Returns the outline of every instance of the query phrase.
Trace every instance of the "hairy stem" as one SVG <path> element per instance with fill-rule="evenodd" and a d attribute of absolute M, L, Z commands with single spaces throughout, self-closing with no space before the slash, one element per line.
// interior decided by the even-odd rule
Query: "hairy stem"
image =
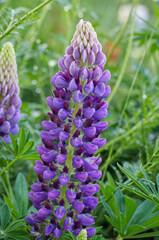
<path fill-rule="evenodd" d="M 5 37 L 12 31 L 17 27 L 22 24 L 22 22 L 28 18 L 30 16 L 46 5 L 53 0 L 46 0 L 46 1 L 42 3 L 27 13 L 22 17 L 19 19 L 7 29 L 0 35 L 0 40 L 1 40 Z"/>

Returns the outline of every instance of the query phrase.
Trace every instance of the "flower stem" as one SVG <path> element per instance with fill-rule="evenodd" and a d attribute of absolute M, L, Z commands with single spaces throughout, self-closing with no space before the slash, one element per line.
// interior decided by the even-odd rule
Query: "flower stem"
<path fill-rule="evenodd" d="M 19 19 L 7 29 L 0 35 L 0 40 L 1 40 L 5 37 L 12 31 L 17 27 L 20 25 L 21 25 L 22 22 L 33 14 L 46 5 L 53 0 L 46 0 L 46 1 L 42 3 L 27 13 L 22 17 Z"/>
<path fill-rule="evenodd" d="M 133 39 L 134 30 L 135 24 L 135 19 L 136 15 L 134 12 L 134 14 L 131 27 L 131 31 L 129 41 L 127 47 L 127 49 L 123 64 L 118 78 L 116 82 L 115 86 L 112 91 L 111 94 L 108 99 L 108 102 L 112 102 L 111 101 L 116 93 L 124 75 L 125 71 L 127 67 L 128 62 L 131 51 Z"/>
<path fill-rule="evenodd" d="M 0 176 L 14 163 L 19 159 L 17 157 L 12 161 L 0 172 Z"/>
<path fill-rule="evenodd" d="M 68 173 L 69 177 L 71 177 L 72 169 L 72 160 L 73 156 L 74 148 L 71 144 L 70 142 L 72 138 L 75 131 L 76 131 L 76 126 L 75 128 L 74 124 L 72 124 L 72 127 L 70 136 L 68 142 L 68 147 L 67 152 L 68 150 L 67 156 L 66 165 L 68 168 Z M 61 198 L 63 198 L 65 202 L 65 206 L 67 206 L 66 202 L 67 202 L 65 194 L 67 189 L 66 185 L 65 187 L 64 185 L 61 189 Z M 75 103 L 75 108 L 74 108 L 72 121 L 72 123 L 75 118 L 77 112 L 81 106 L 78 102 L 76 105 Z"/>

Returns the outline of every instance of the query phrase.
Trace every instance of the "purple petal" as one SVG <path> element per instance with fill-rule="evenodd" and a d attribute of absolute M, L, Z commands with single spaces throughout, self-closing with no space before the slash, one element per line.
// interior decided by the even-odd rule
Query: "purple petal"
<path fill-rule="evenodd" d="M 81 187 L 81 191 L 85 194 L 83 195 L 90 196 L 91 196 L 95 194 L 99 189 L 99 185 L 95 184 L 88 184 L 86 185 L 82 185 Z"/>
<path fill-rule="evenodd" d="M 10 123 L 7 121 L 5 121 L 0 127 L 0 132 L 4 133 L 8 133 L 10 129 Z"/>
<path fill-rule="evenodd" d="M 102 74 L 102 71 L 100 67 L 98 66 L 97 65 L 95 69 L 93 69 L 93 73 L 92 76 L 95 81 L 99 80 Z"/>
<path fill-rule="evenodd" d="M 111 78 L 111 74 L 109 70 L 105 70 L 107 71 L 104 71 L 100 79 L 99 78 L 99 82 L 107 83 L 110 79 Z"/>
<path fill-rule="evenodd" d="M 58 117 L 62 120 L 64 120 L 69 116 L 69 112 L 67 111 L 63 108 L 61 108 L 58 113 Z"/>
<path fill-rule="evenodd" d="M 81 213 L 83 210 L 85 206 L 84 205 L 84 204 L 77 200 L 75 200 L 72 204 L 72 206 L 75 210 L 77 213 Z"/>
<path fill-rule="evenodd" d="M 60 191 L 55 189 L 54 190 L 50 190 L 48 193 L 48 198 L 50 201 L 54 200 L 60 196 Z"/>
<path fill-rule="evenodd" d="M 81 182 L 85 182 L 87 180 L 88 174 L 87 172 L 76 172 L 75 178 L 79 180 Z"/>
<path fill-rule="evenodd" d="M 92 209 L 91 210 L 91 211 L 94 210 L 98 203 L 98 198 L 94 197 L 83 197 L 83 199 L 82 199 L 84 204 Z"/>
<path fill-rule="evenodd" d="M 84 134 L 88 137 L 90 138 L 94 136 L 96 133 L 96 128 L 94 127 L 89 127 L 84 129 L 83 130 Z"/>
<path fill-rule="evenodd" d="M 93 115 L 95 112 L 95 108 L 93 108 L 87 107 L 89 108 L 84 108 L 83 111 L 84 117 L 90 119 Z"/>
<path fill-rule="evenodd" d="M 85 143 L 84 146 L 85 151 L 89 154 L 92 155 L 98 150 L 98 146 L 94 144 L 89 143 Z"/>
<path fill-rule="evenodd" d="M 63 218 L 66 213 L 66 211 L 64 207 L 58 207 L 55 211 L 56 218 L 59 220 L 61 220 Z"/>
<path fill-rule="evenodd" d="M 48 224 L 50 225 L 46 225 L 45 230 L 45 235 L 48 236 L 52 233 L 55 228 L 55 225 L 53 224 Z"/>
<path fill-rule="evenodd" d="M 79 89 L 78 91 L 75 91 L 77 92 L 73 94 L 73 99 L 75 103 L 81 103 L 82 102 L 84 98 L 84 94 L 81 93 Z"/>
<path fill-rule="evenodd" d="M 45 170 L 43 174 L 43 178 L 46 180 L 50 180 L 54 178 L 56 176 L 56 172 L 49 170 Z"/>
<path fill-rule="evenodd" d="M 66 155 L 60 154 L 58 156 L 57 154 L 56 160 L 58 164 L 62 164 L 66 161 L 67 157 Z"/>
<path fill-rule="evenodd" d="M 80 128 L 83 124 L 83 120 L 82 122 L 81 118 L 75 118 L 73 121 L 73 123 L 76 128 Z"/>
<path fill-rule="evenodd" d="M 85 229 L 87 230 L 87 237 L 90 238 L 94 236 L 95 234 L 96 229 L 93 227 Z"/>
<path fill-rule="evenodd" d="M 78 88 L 77 84 L 76 83 L 74 78 L 70 81 L 69 86 L 69 90 L 72 92 L 76 91 Z"/>
<path fill-rule="evenodd" d="M 96 110 L 93 116 L 96 120 L 100 120 L 104 119 L 107 115 L 107 109 L 101 108 L 97 110 Z"/>
<path fill-rule="evenodd" d="M 68 138 L 69 140 L 70 134 L 64 131 L 60 133 L 59 136 L 59 140 L 62 141 L 66 141 Z"/>
<path fill-rule="evenodd" d="M 86 94 L 88 94 L 92 93 L 94 89 L 94 85 L 92 81 L 90 81 L 90 82 L 84 85 L 84 90 Z"/>
<path fill-rule="evenodd" d="M 91 181 L 98 181 L 102 176 L 102 172 L 100 170 L 96 171 L 88 172 L 88 176 L 91 177 Z"/>
<path fill-rule="evenodd" d="M 56 76 L 55 83 L 55 87 L 59 89 L 62 89 L 67 87 L 68 85 L 68 83 L 60 74 L 57 78 Z"/>
<path fill-rule="evenodd" d="M 90 226 L 95 223 L 94 220 L 94 219 L 91 215 L 87 214 L 80 214 L 79 217 L 79 219 L 82 225 L 86 226 Z"/>
<path fill-rule="evenodd" d="M 81 59 L 83 63 L 86 63 L 87 61 L 87 53 L 86 49 L 84 49 L 81 55 Z"/>
<path fill-rule="evenodd" d="M 61 185 L 63 186 L 67 185 L 68 181 L 69 181 L 69 177 L 66 173 L 62 173 L 59 177 L 58 179 Z"/>
<path fill-rule="evenodd" d="M 65 232 L 68 232 L 70 230 L 71 232 L 74 225 L 74 222 L 71 217 L 67 217 L 64 221 L 63 226 Z"/>
<path fill-rule="evenodd" d="M 69 203 L 70 201 L 70 203 L 73 202 L 76 197 L 76 194 L 72 189 L 68 189 L 66 192 L 66 197 Z"/>
<path fill-rule="evenodd" d="M 78 157 L 73 157 L 72 162 L 73 160 L 73 164 L 76 168 L 80 168 L 83 164 L 83 162 L 82 158 Z"/>
<path fill-rule="evenodd" d="M 69 70 L 71 75 L 74 76 L 78 74 L 78 68 L 75 61 L 73 61 L 70 66 Z"/>
<path fill-rule="evenodd" d="M 41 217 L 46 217 L 50 215 L 51 215 L 52 212 L 53 211 L 45 208 L 41 208 L 38 212 L 38 216 Z"/>
<path fill-rule="evenodd" d="M 99 148 L 105 145 L 106 143 L 106 139 L 104 138 L 94 138 L 92 142 L 94 144 L 98 146 L 98 148 Z"/>
<path fill-rule="evenodd" d="M 105 92 L 105 87 L 104 83 L 99 83 L 99 85 L 98 83 L 94 89 L 94 94 L 98 97 L 104 96 L 103 95 Z"/>
<path fill-rule="evenodd" d="M 71 145 L 75 148 L 80 148 L 83 144 L 82 140 L 77 138 L 72 138 L 70 141 Z"/>

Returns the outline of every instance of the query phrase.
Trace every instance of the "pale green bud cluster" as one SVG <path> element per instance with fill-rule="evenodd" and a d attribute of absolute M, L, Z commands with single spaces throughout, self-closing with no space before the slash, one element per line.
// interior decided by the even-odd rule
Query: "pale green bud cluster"
<path fill-rule="evenodd" d="M 8 42 L 3 46 L 1 53 L 0 51 L 0 94 L 1 96 L 5 96 L 12 86 L 13 84 L 15 89 L 18 85 L 18 82 L 17 67 L 15 53 L 12 43 Z M 14 92 L 14 91 L 10 94 L 12 95 Z"/>
<path fill-rule="evenodd" d="M 86 229 L 83 229 L 79 234 L 77 237 L 77 240 L 87 240 L 87 233 Z"/>

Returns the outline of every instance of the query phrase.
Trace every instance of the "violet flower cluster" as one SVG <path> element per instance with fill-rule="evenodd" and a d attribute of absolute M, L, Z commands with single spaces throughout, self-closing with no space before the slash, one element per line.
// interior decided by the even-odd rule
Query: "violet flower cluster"
<path fill-rule="evenodd" d="M 3 46 L 3 47 L 0 53 L 0 137 L 2 137 L 5 142 L 9 144 L 11 141 L 9 134 L 9 132 L 13 135 L 17 134 L 19 130 L 19 128 L 17 124 L 19 122 L 20 118 L 20 114 L 21 100 L 19 97 L 19 89 L 18 82 L 17 67 L 14 49 L 12 44 L 8 42 Z"/>
<path fill-rule="evenodd" d="M 70 46 L 66 50 L 66 55 L 59 62 L 60 71 L 53 77 L 51 82 L 54 87 L 53 97 L 47 97 L 47 103 L 51 110 L 48 114 L 50 120 L 42 122 L 43 130 L 40 135 L 44 146 L 38 146 L 37 150 L 40 155 L 42 161 L 37 161 L 34 170 L 38 175 L 37 182 L 30 186 L 32 190 L 29 195 L 34 207 L 38 210 L 35 214 L 32 212 L 30 217 L 26 217 L 26 221 L 32 226 L 30 233 L 35 236 L 37 240 L 45 238 L 45 239 L 60 238 L 63 232 L 71 231 L 76 237 L 84 228 L 87 232 L 87 237 L 90 238 L 95 234 L 95 228 L 91 226 L 94 224 L 94 218 L 90 213 L 94 210 L 98 203 L 98 198 L 94 196 L 99 189 L 99 185 L 95 183 L 102 177 L 102 172 L 98 169 L 98 165 L 102 162 L 101 158 L 93 156 L 97 151 L 101 147 L 106 143 L 106 138 L 100 138 L 100 134 L 106 129 L 109 123 L 100 121 L 107 116 L 107 111 L 108 103 L 102 100 L 110 95 L 110 87 L 106 84 L 110 79 L 111 76 L 109 70 L 103 71 L 104 65 L 106 61 L 106 57 L 102 52 L 102 47 L 93 28 L 90 23 L 81 20 L 78 25 Z"/>

